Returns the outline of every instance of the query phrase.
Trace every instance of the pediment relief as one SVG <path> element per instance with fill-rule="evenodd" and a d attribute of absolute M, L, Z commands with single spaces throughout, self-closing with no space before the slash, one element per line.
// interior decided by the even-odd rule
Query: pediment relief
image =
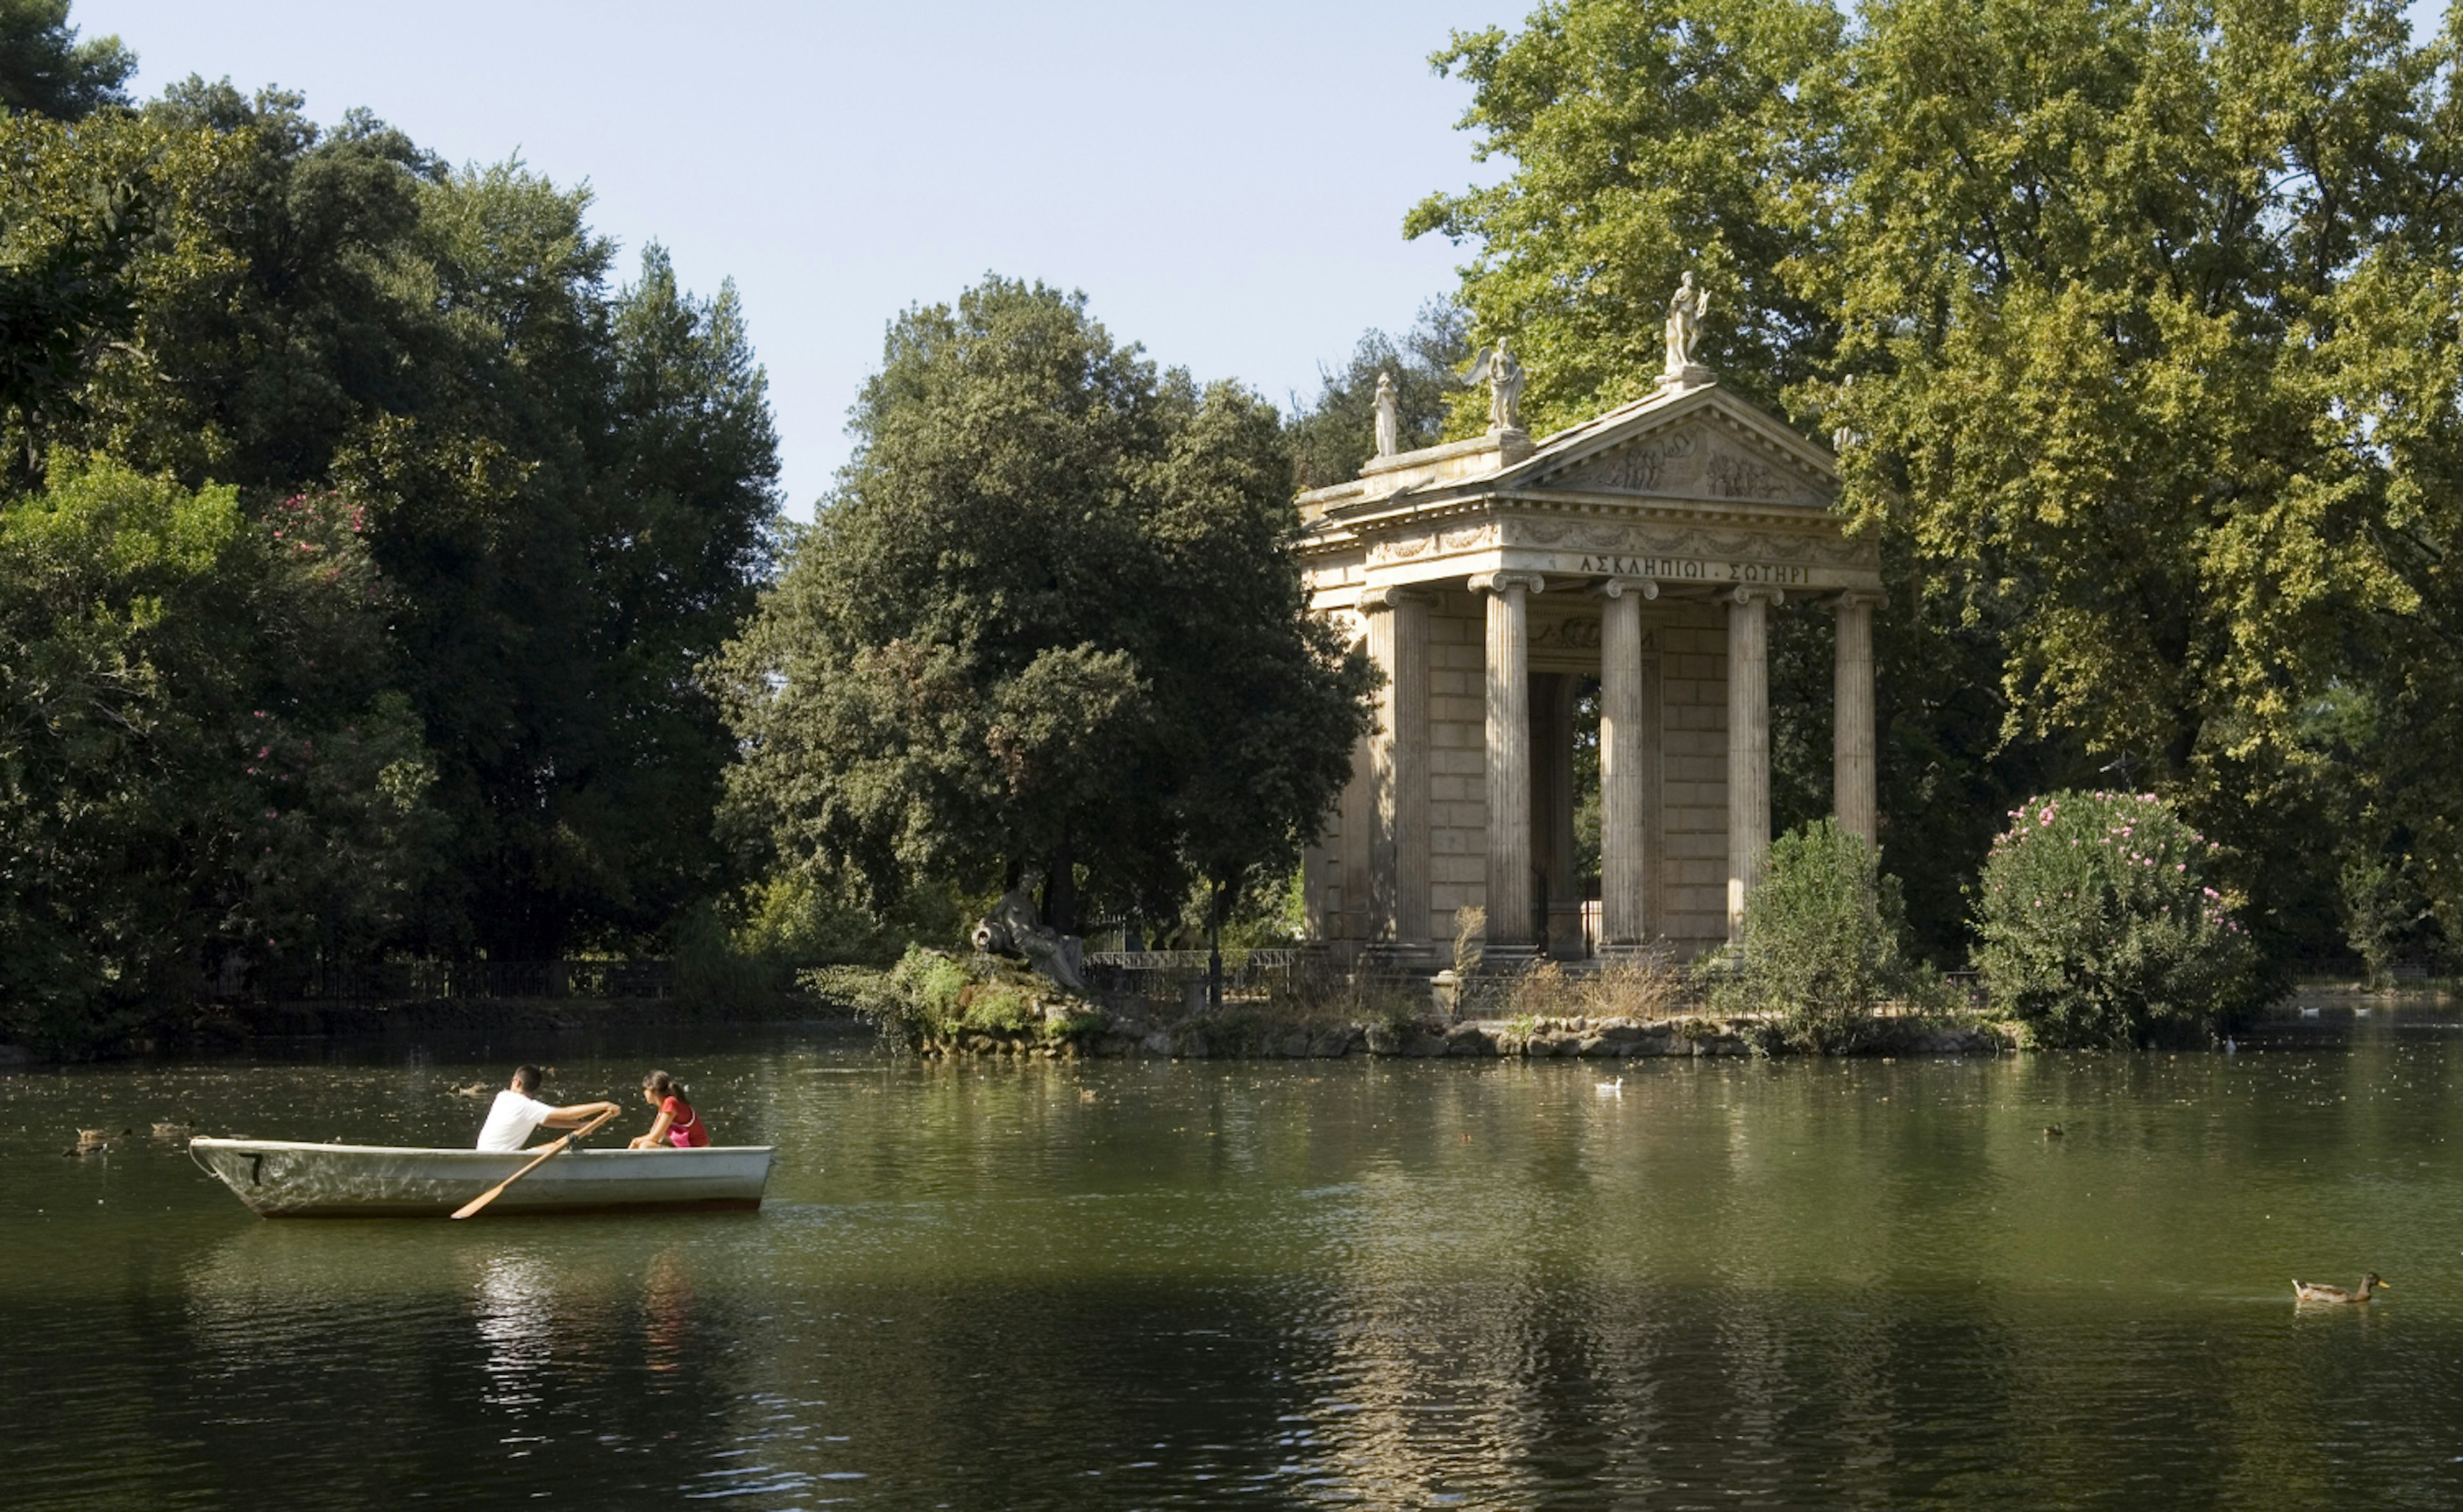
<path fill-rule="evenodd" d="M 1762 444 L 1739 428 L 1695 419 L 1608 448 L 1537 481 L 1539 487 L 1678 498 L 1827 507 L 1831 494 L 1798 463 Z"/>

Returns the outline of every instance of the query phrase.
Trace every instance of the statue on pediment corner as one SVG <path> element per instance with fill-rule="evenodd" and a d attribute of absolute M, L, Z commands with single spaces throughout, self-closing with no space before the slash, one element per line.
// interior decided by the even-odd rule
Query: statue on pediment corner
<path fill-rule="evenodd" d="M 1400 430 L 1399 395 L 1390 373 L 1379 372 L 1374 404 L 1375 420 L 1375 455 L 1381 458 L 1393 456 L 1399 451 Z"/>
<path fill-rule="evenodd" d="M 1509 338 L 1501 336 L 1492 351 L 1483 354 L 1469 377 L 1471 382 L 1488 381 L 1491 391 L 1491 433 L 1521 431 L 1517 403 L 1526 382 L 1523 370 L 1511 352 Z"/>

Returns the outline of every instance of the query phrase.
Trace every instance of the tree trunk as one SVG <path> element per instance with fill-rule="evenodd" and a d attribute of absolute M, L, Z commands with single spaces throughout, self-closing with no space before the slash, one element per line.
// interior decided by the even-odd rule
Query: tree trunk
<path fill-rule="evenodd" d="M 1210 1010 L 1219 1010 L 1223 1004 L 1224 985 L 1224 972 L 1220 942 L 1220 929 L 1223 913 L 1223 891 L 1219 883 L 1210 883 L 1209 917 L 1210 956 L 1209 968 L 1209 1005 Z"/>

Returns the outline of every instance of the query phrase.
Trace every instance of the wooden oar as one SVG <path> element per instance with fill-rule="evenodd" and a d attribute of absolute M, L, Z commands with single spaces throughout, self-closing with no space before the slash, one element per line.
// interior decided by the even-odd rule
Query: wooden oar
<path fill-rule="evenodd" d="M 568 1148 L 574 1141 L 590 1134 L 617 1115 L 617 1110 L 610 1110 L 590 1123 L 556 1140 L 545 1148 L 537 1156 L 501 1182 L 450 1215 L 452 1220 L 462 1220 L 473 1216 L 488 1206 L 512 1184 L 551 1157 Z"/>

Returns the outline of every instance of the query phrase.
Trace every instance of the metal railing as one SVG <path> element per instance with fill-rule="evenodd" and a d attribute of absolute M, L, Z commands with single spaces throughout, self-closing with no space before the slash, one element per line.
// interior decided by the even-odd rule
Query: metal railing
<path fill-rule="evenodd" d="M 1087 984 L 1099 991 L 1130 993 L 1162 1002 L 1185 997 L 1192 985 L 1206 982 L 1211 964 L 1209 951 L 1117 951 L 1089 953 L 1082 959 Z M 1250 949 L 1227 948 L 1222 952 L 1227 994 L 1248 997 L 1265 994 L 1285 982 L 1304 952 L 1294 947 L 1265 947 Z"/>

